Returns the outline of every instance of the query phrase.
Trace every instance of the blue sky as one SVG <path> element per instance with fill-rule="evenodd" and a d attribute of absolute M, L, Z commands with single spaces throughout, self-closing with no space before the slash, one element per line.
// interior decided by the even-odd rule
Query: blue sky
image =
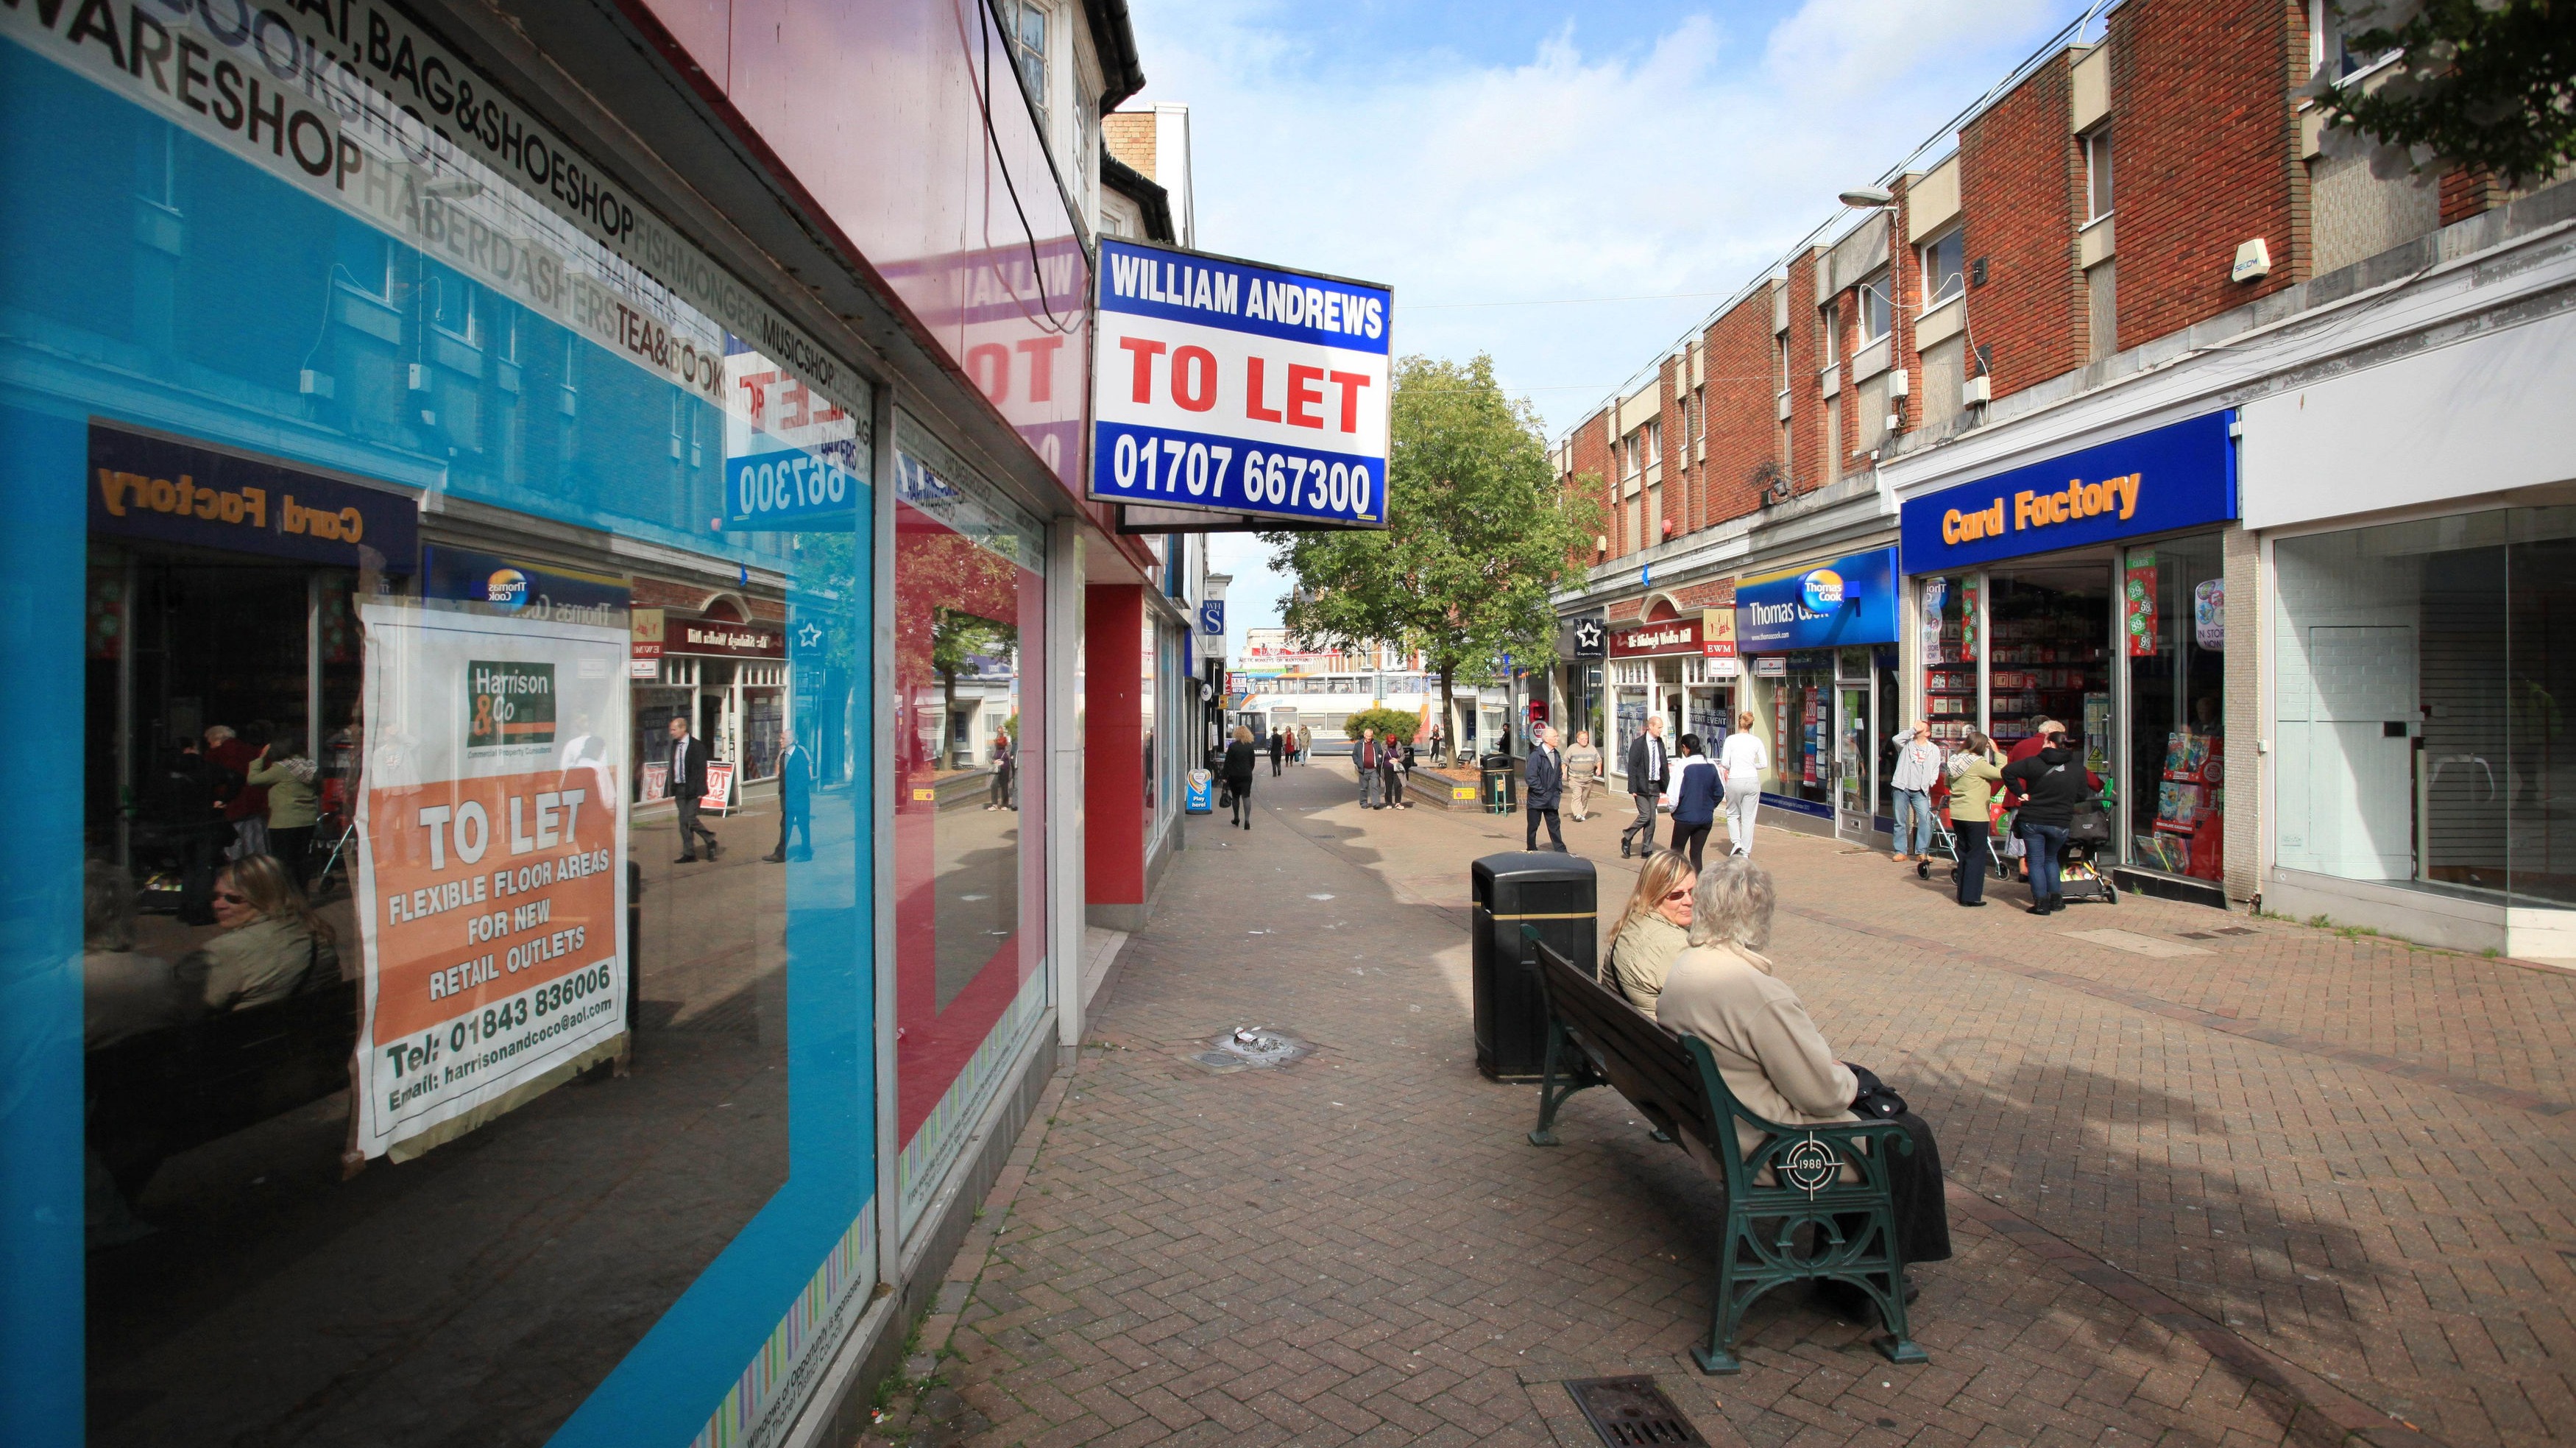
<path fill-rule="evenodd" d="M 1385 283 L 1394 287 L 1397 350 L 1460 358 L 1489 351 L 1506 386 L 1529 397 L 1553 436 L 1588 412 L 1837 208 L 1836 191 L 1875 180 L 2085 7 L 2081 0 L 1794 0 L 1716 7 L 1445 0 L 1324 4 L 1260 0 L 1131 0 L 1148 89 L 1130 105 L 1169 100 L 1191 105 L 1200 247 Z M 1235 650 L 1245 628 L 1275 622 L 1283 583 L 1256 539 L 1220 536 L 1216 566 L 1235 575 L 1228 616 Z"/>

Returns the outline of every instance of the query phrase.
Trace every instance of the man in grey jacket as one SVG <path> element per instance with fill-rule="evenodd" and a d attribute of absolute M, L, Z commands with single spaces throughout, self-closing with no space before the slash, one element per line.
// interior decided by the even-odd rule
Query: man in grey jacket
<path fill-rule="evenodd" d="M 1638 836 L 1642 835 L 1643 852 L 1651 854 L 1655 846 L 1658 803 L 1667 783 L 1668 756 L 1663 740 L 1664 716 L 1657 714 L 1647 717 L 1644 732 L 1631 742 L 1625 761 L 1627 787 L 1637 811 L 1637 820 L 1621 833 L 1621 858 L 1630 858 Z"/>

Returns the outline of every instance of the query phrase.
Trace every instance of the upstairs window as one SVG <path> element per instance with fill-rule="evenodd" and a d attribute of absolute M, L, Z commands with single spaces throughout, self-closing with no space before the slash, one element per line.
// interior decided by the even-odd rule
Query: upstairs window
<path fill-rule="evenodd" d="M 2088 224 L 2111 214 L 2113 207 L 2112 133 L 2107 127 L 2083 136 L 2087 183 Z"/>
<path fill-rule="evenodd" d="M 1920 264 L 1923 310 L 1928 311 L 1964 293 L 1964 231 L 1954 229 L 1918 249 Z"/>
<path fill-rule="evenodd" d="M 1835 304 L 1829 303 L 1820 308 L 1821 358 L 1820 371 L 1830 371 L 1839 363 L 1839 349 L 1841 345 L 1839 307 Z"/>
<path fill-rule="evenodd" d="M 1050 128 L 1048 74 L 1049 15 L 1046 8 L 1029 0 L 1002 0 L 1000 8 L 1011 56 L 1030 104 L 1035 110 L 1042 131 Z"/>
<path fill-rule="evenodd" d="M 2309 34 L 2312 72 L 2323 71 L 2338 83 L 2374 68 L 2393 53 L 2389 51 L 2359 51 L 2351 45 L 2352 30 L 2370 28 L 2368 24 L 2356 27 L 2351 20 L 2337 13 L 2336 0 L 2309 0 Z"/>
<path fill-rule="evenodd" d="M 1784 332 L 1775 334 L 1775 393 L 1780 396 L 1787 396 L 1790 386 L 1790 351 L 1788 334 Z"/>
<path fill-rule="evenodd" d="M 1659 419 L 1649 423 L 1645 429 L 1646 451 L 1646 460 L 1649 465 L 1661 462 L 1661 423 Z"/>
<path fill-rule="evenodd" d="M 1888 335 L 1892 316 L 1890 277 L 1883 269 L 1861 283 L 1858 290 L 1860 345 L 1867 346 Z"/>

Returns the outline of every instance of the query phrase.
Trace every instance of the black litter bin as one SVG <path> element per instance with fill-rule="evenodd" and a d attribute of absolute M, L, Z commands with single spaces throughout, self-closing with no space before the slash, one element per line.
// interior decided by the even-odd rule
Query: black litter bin
<path fill-rule="evenodd" d="M 1597 974 L 1597 879 L 1591 861 L 1562 854 L 1510 852 L 1478 858 L 1471 867 L 1473 901 L 1472 994 L 1478 1069 L 1491 1080 L 1537 1080 L 1543 1072 L 1547 1022 L 1534 953 L 1524 944 L 1523 927 L 1535 927 L 1541 939 L 1587 974 Z"/>
<path fill-rule="evenodd" d="M 1518 763 L 1511 755 L 1498 753 L 1483 756 L 1480 765 L 1480 796 L 1487 813 L 1510 814 L 1517 806 Z"/>

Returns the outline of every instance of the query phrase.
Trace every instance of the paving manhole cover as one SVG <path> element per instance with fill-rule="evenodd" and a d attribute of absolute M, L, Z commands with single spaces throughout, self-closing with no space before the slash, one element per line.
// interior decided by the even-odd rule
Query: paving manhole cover
<path fill-rule="evenodd" d="M 1633 1445 L 1704 1445 L 1708 1442 L 1662 1392 L 1650 1375 L 1571 1380 L 1565 1385 L 1603 1443 L 1618 1448 L 1629 1448 Z"/>
<path fill-rule="evenodd" d="M 1189 1059 L 1214 1071 L 1226 1072 L 1287 1066 L 1311 1054 L 1314 1048 L 1311 1044 L 1273 1027 L 1237 1027 L 1214 1038 L 1207 1049 L 1191 1055 Z"/>

